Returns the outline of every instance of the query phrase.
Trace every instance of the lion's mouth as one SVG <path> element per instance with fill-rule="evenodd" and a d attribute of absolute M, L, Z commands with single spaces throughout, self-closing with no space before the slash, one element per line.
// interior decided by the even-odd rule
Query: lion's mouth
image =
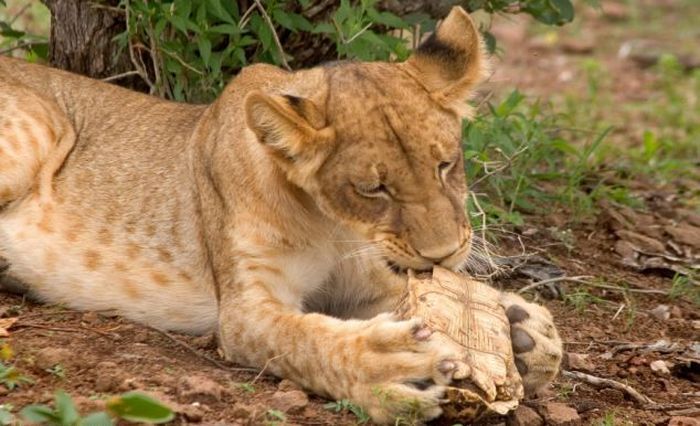
<path fill-rule="evenodd" d="M 394 262 L 387 260 L 386 263 L 388 267 L 393 273 L 402 277 L 406 277 L 408 275 L 408 271 L 410 270 L 417 275 L 421 274 L 430 273 L 432 272 L 432 268 L 421 269 L 409 268 L 403 267 Z"/>

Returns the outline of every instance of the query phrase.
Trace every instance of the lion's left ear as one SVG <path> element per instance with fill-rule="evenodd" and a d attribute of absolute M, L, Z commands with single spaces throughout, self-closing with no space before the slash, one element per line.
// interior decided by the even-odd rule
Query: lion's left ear
<path fill-rule="evenodd" d="M 405 64 L 406 70 L 425 86 L 435 100 L 445 107 L 455 109 L 458 113 L 463 114 L 469 110 L 466 102 L 472 89 L 486 77 L 488 70 L 488 60 L 480 34 L 470 17 L 461 7 L 454 7 L 436 31 L 423 43 L 418 48 Z"/>
<path fill-rule="evenodd" d="M 314 173 L 326 156 L 334 139 L 334 133 L 332 129 L 326 126 L 326 121 L 324 115 L 312 101 L 308 99 L 290 95 L 277 95 L 254 91 L 246 97 L 244 105 L 247 125 L 254 133 L 258 142 L 265 146 L 276 162 L 287 174 L 289 178 L 297 183 Z"/>

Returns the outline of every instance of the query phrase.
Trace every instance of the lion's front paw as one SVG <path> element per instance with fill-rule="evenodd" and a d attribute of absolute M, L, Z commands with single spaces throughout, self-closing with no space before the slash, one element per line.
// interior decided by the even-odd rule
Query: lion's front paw
<path fill-rule="evenodd" d="M 345 354 L 357 361 L 351 365 L 353 372 L 349 392 L 350 398 L 362 406 L 377 423 L 393 423 L 399 418 L 415 424 L 438 417 L 442 412 L 440 403 L 445 391 L 445 387 L 451 380 L 456 366 L 450 359 L 455 354 L 447 353 L 431 336 L 432 332 L 423 326 L 422 320 L 416 319 L 398 321 L 390 314 L 383 314 L 368 321 L 367 326 L 359 331 L 359 335 L 352 336 L 345 348 Z"/>
<path fill-rule="evenodd" d="M 558 372 L 563 354 L 562 343 L 555 326 L 550 312 L 542 306 L 525 301 L 522 297 L 512 293 L 503 293 L 500 304 L 505 308 L 511 327 L 511 336 L 516 366 L 522 377 L 526 394 L 531 394 L 552 381 Z"/>

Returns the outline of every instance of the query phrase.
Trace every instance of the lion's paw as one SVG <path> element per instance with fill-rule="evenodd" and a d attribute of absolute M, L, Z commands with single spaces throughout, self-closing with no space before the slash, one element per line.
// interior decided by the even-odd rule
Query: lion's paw
<path fill-rule="evenodd" d="M 528 302 L 518 295 L 511 293 L 503 293 L 500 304 L 505 308 L 511 327 L 511 336 L 516 366 L 522 377 L 526 394 L 531 394 L 551 382 L 558 373 L 563 354 L 562 342 L 555 327 L 551 313 L 543 306 Z"/>
<path fill-rule="evenodd" d="M 363 407 L 376 423 L 392 423 L 399 419 L 405 419 L 418 424 L 437 417 L 442 413 L 440 404 L 445 392 L 445 386 L 451 381 L 456 365 L 451 360 L 454 354 L 448 353 L 431 337 L 432 332 L 424 326 L 421 319 L 397 320 L 390 314 L 382 314 L 367 322 L 367 327 L 360 331 L 360 338 L 352 341 L 362 343 L 347 346 L 346 350 L 351 351 L 358 362 L 354 366 L 356 380 L 350 386 L 350 398 Z"/>

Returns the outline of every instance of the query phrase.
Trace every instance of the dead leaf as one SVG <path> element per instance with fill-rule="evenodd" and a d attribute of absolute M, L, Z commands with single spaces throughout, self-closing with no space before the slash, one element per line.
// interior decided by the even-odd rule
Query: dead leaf
<path fill-rule="evenodd" d="M 627 230 L 618 230 L 616 233 L 620 238 L 629 242 L 638 248 L 638 251 L 656 254 L 665 252 L 665 247 L 663 243 L 657 240 L 635 232 Z"/>
<path fill-rule="evenodd" d="M 665 226 L 664 230 L 678 242 L 696 248 L 700 248 L 700 228 L 686 223 L 681 223 L 675 226 Z"/>
<path fill-rule="evenodd" d="M 8 330 L 17 322 L 19 318 L 17 317 L 13 317 L 11 318 L 4 318 L 0 319 L 0 337 L 9 337 L 9 334 L 10 335 Z"/>

